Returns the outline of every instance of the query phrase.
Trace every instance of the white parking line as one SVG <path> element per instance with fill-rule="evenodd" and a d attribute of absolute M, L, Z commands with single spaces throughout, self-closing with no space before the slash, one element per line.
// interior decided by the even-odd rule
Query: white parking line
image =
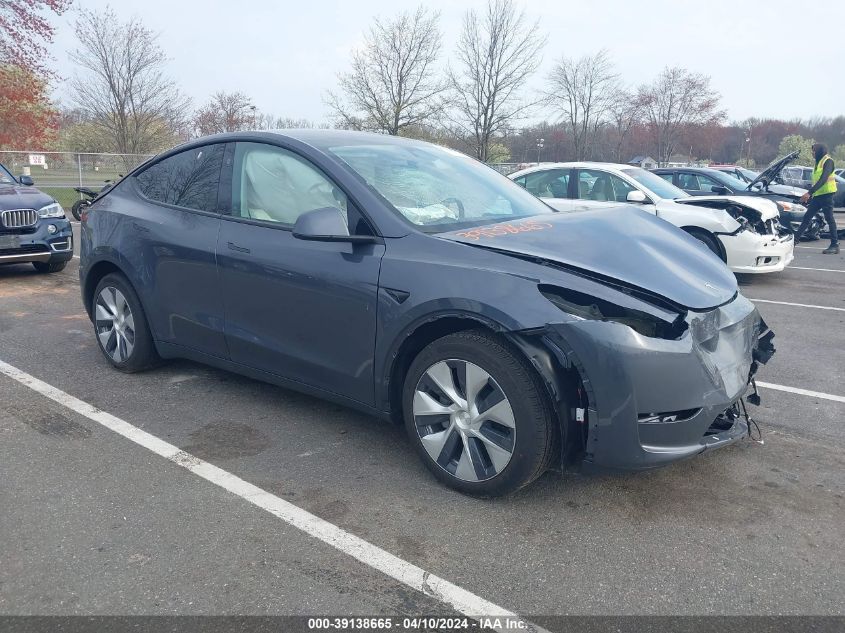
<path fill-rule="evenodd" d="M 808 390 L 769 383 L 757 381 L 756 386 L 801 395 L 845 403 L 845 397 Z"/>
<path fill-rule="evenodd" d="M 788 270 L 798 269 L 799 270 L 805 270 L 827 272 L 834 272 L 845 273 L 845 270 L 835 269 L 829 269 L 815 268 L 795 266 L 788 266 Z"/>
<path fill-rule="evenodd" d="M 845 312 L 845 308 L 807 304 L 769 300 L 752 298 L 748 298 L 755 303 L 766 303 L 808 308 L 837 311 L 841 311 Z"/>
<path fill-rule="evenodd" d="M 302 531 L 415 590 L 449 605 L 466 616 L 477 619 L 481 616 L 497 616 L 505 619 L 510 629 L 518 628 L 546 633 L 542 628 L 520 619 L 517 615 L 417 566 L 402 559 L 284 500 L 232 474 L 181 450 L 177 447 L 30 375 L 0 360 L 0 372 L 34 391 L 188 470 L 198 476 L 234 494 Z M 521 628 L 516 622 L 524 622 Z"/>

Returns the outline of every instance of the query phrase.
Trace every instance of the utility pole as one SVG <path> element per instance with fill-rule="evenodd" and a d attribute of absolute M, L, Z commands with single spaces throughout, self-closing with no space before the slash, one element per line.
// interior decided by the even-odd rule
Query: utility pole
<path fill-rule="evenodd" d="M 544 139 L 542 138 L 538 138 L 536 139 L 537 153 L 537 160 L 538 166 L 540 163 L 540 153 L 541 151 L 544 147 Z"/>

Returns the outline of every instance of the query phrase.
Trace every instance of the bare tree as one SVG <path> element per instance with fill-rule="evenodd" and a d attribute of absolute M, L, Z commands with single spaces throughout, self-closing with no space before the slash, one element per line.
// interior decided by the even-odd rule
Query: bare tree
<path fill-rule="evenodd" d="M 626 162 L 623 155 L 625 143 L 634 127 L 641 122 L 643 115 L 643 104 L 638 94 L 629 89 L 618 87 L 607 110 L 607 118 L 609 125 L 609 139 L 611 144 L 613 160 L 618 163 Z"/>
<path fill-rule="evenodd" d="M 576 60 L 562 56 L 549 75 L 548 101 L 559 114 L 567 132 L 571 134 L 576 160 L 588 159 L 592 153 L 595 136 L 616 98 L 618 77 L 614 70 L 612 62 L 606 50 L 602 50 L 594 55 L 582 57 Z"/>
<path fill-rule="evenodd" d="M 413 13 L 403 13 L 391 20 L 376 19 L 366 36 L 363 48 L 352 54 L 352 71 L 338 75 L 342 95 L 328 92 L 326 101 L 340 126 L 355 129 L 365 129 L 399 136 L 408 127 L 421 125 L 442 109 L 441 95 L 446 87 L 437 77 L 435 64 L 441 47 L 441 37 L 438 27 L 439 13 L 431 12 L 421 6 Z"/>
<path fill-rule="evenodd" d="M 653 84 L 641 87 L 638 92 L 643 105 L 644 117 L 652 136 L 658 160 L 664 166 L 675 151 L 679 137 L 684 128 L 695 125 L 705 125 L 722 121 L 725 117 L 725 112 L 718 109 L 720 94 L 711 88 L 709 76 L 692 72 L 679 67 L 667 67 L 662 71 Z"/>
<path fill-rule="evenodd" d="M 498 132 L 518 120 L 532 104 L 521 99 L 520 91 L 541 62 L 541 53 L 546 41 L 539 33 L 539 22 L 529 23 L 524 11 L 517 12 L 513 0 L 489 0 L 483 16 L 472 10 L 465 13 L 462 32 L 457 45 L 456 58 L 457 69 L 450 69 L 449 78 L 455 97 L 456 121 L 469 136 L 476 157 L 484 162 L 488 160 L 491 141 Z"/>
<path fill-rule="evenodd" d="M 82 9 L 74 27 L 80 46 L 69 56 L 85 73 L 76 75 L 71 82 L 73 102 L 94 124 L 102 128 L 112 144 L 114 151 L 127 154 L 150 153 L 161 149 L 173 143 L 183 124 L 189 103 L 176 86 L 163 72 L 167 57 L 157 43 L 157 36 L 134 17 L 122 24 L 110 8 L 98 13 Z"/>
<path fill-rule="evenodd" d="M 192 123 L 197 135 L 201 136 L 218 133 L 239 131 L 256 128 L 256 109 L 248 96 L 240 92 L 232 92 L 218 91 L 211 97 L 210 101 L 203 106 L 194 114 Z"/>

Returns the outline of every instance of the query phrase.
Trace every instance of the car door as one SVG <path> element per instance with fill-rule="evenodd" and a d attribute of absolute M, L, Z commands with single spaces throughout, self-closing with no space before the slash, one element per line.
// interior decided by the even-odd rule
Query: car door
<path fill-rule="evenodd" d="M 583 211 L 598 208 L 606 208 L 620 204 L 632 204 L 627 201 L 628 194 L 633 191 L 642 191 L 646 198 L 646 203 L 637 204 L 637 207 L 656 215 L 655 207 L 651 202 L 651 196 L 628 180 L 603 169 L 591 168 L 578 168 L 574 177 L 574 190 L 577 194 L 573 204 L 573 211 Z"/>
<path fill-rule="evenodd" d="M 570 184 L 572 169 L 567 169 L 553 168 L 553 169 L 534 171 L 516 178 L 515 181 L 531 193 L 541 198 L 551 207 L 561 212 L 572 212 L 574 202 L 570 195 Z"/>
<path fill-rule="evenodd" d="M 225 148 L 225 144 L 210 144 L 186 150 L 154 163 L 133 177 L 131 184 L 138 195 L 129 215 L 125 217 L 126 248 L 122 252 L 135 276 L 134 282 L 143 296 L 145 310 L 153 332 L 158 340 L 223 358 L 228 355 L 223 330 L 223 304 L 219 292 L 215 254 L 220 223 L 218 191 Z"/>
<path fill-rule="evenodd" d="M 223 300 L 225 308 L 225 333 L 232 361 L 368 404 L 374 404 L 373 361 L 376 330 L 377 290 L 384 243 L 360 244 L 300 240 L 291 231 L 298 217 L 307 211 L 334 206 L 347 216 L 350 234 L 373 235 L 373 227 L 340 187 L 310 161 L 288 149 L 261 143 L 239 142 L 234 145 L 230 186 L 222 188 L 229 193 L 229 212 L 222 221 L 217 248 Z"/>

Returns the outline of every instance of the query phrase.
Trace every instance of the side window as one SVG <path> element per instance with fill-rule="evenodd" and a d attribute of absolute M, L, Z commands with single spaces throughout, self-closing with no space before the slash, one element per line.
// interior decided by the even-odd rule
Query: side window
<path fill-rule="evenodd" d="M 659 176 L 663 179 L 670 183 L 673 183 L 673 174 L 671 173 L 660 173 Z"/>
<path fill-rule="evenodd" d="M 258 143 L 237 143 L 235 150 L 232 195 L 232 216 L 278 223 L 292 228 L 300 215 L 312 210 L 329 207 L 338 208 L 346 218 L 349 204 L 346 195 L 309 162 L 282 148 Z"/>
<path fill-rule="evenodd" d="M 524 177 L 525 181 L 524 187 L 531 193 L 541 198 L 567 198 L 567 194 L 570 170 L 555 169 L 528 174 Z"/>
<path fill-rule="evenodd" d="M 618 176 L 610 174 L 609 176 L 611 185 L 613 189 L 614 197 L 615 201 L 620 202 L 627 202 L 627 197 L 629 192 L 634 191 L 634 187 Z"/>
<path fill-rule="evenodd" d="M 225 144 L 216 144 L 184 151 L 157 163 L 146 169 L 135 177 L 137 184 L 144 196 L 154 201 L 197 210 L 212 212 L 217 212 L 217 196 Z"/>
<path fill-rule="evenodd" d="M 678 173 L 678 185 L 681 189 L 689 191 L 700 191 L 701 189 L 696 175 L 688 173 Z"/>
<path fill-rule="evenodd" d="M 627 194 L 632 188 L 619 178 L 604 171 L 596 170 L 580 169 L 578 175 L 578 198 L 584 200 L 607 201 L 617 201 L 617 196 L 616 189 L 625 201 Z"/>
<path fill-rule="evenodd" d="M 712 187 L 718 187 L 723 186 L 718 182 L 710 177 L 702 174 L 698 174 L 697 176 L 701 190 L 708 192 L 712 192 Z"/>

